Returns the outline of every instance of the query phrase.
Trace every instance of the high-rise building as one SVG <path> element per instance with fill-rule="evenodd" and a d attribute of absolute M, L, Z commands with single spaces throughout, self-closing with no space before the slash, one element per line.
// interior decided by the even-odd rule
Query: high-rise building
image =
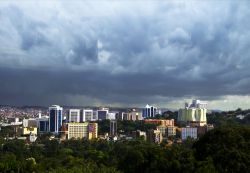
<path fill-rule="evenodd" d="M 88 138 L 88 131 L 89 133 L 88 127 L 88 123 L 77 123 L 71 122 L 73 123 L 68 123 L 68 139 L 74 138 L 77 139 Z"/>
<path fill-rule="evenodd" d="M 94 120 L 93 115 L 93 110 L 91 109 L 83 109 L 83 115 L 84 119 L 83 117 L 84 121 L 93 121 Z"/>
<path fill-rule="evenodd" d="M 192 103 L 185 103 L 185 108 L 183 109 L 179 109 L 178 116 L 178 122 L 183 123 L 185 123 L 192 126 L 202 126 L 206 125 L 207 121 L 206 116 L 207 111 L 206 107 L 207 103 L 199 100 L 193 100 Z"/>
<path fill-rule="evenodd" d="M 108 115 L 107 119 L 114 120 L 116 119 L 116 114 L 117 116 L 118 112 L 109 112 Z"/>
<path fill-rule="evenodd" d="M 142 112 L 142 116 L 145 118 L 155 117 L 155 116 L 157 112 L 157 108 L 153 106 L 151 106 L 147 104 L 143 110 Z"/>
<path fill-rule="evenodd" d="M 107 119 L 107 118 L 109 112 L 108 108 L 103 108 L 99 110 L 97 110 L 97 114 L 98 120 L 103 120 Z"/>
<path fill-rule="evenodd" d="M 110 136 L 117 136 L 117 121 L 115 120 L 110 120 Z"/>
<path fill-rule="evenodd" d="M 53 133 L 57 133 L 57 135 L 62 124 L 62 114 L 63 108 L 57 105 L 51 105 L 53 106 L 49 107 L 49 131 Z"/>
<path fill-rule="evenodd" d="M 69 109 L 68 114 L 68 121 L 71 122 L 80 122 L 80 109 Z"/>

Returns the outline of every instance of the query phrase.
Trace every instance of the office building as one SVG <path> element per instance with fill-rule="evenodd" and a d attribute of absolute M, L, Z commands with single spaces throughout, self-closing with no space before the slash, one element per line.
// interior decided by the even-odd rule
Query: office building
<path fill-rule="evenodd" d="M 37 127 L 37 120 L 33 118 L 28 118 L 30 119 L 23 119 L 23 127 Z"/>
<path fill-rule="evenodd" d="M 67 133 L 68 137 L 66 138 L 70 139 L 72 138 L 76 139 L 80 139 L 84 138 L 88 139 L 88 123 L 83 123 L 71 122 L 73 123 L 68 123 L 68 135 Z"/>
<path fill-rule="evenodd" d="M 93 121 L 94 120 L 93 115 L 93 110 L 91 109 L 83 109 L 83 118 L 81 118 L 85 121 Z"/>
<path fill-rule="evenodd" d="M 69 109 L 68 114 L 68 122 L 80 122 L 80 109 Z"/>
<path fill-rule="evenodd" d="M 110 136 L 117 136 L 117 121 L 115 120 L 110 120 Z"/>
<path fill-rule="evenodd" d="M 97 111 L 93 111 L 93 121 L 99 120 L 98 119 Z"/>
<path fill-rule="evenodd" d="M 127 114 L 124 114 L 127 116 L 122 117 L 126 120 L 130 120 L 134 121 L 138 120 L 142 120 L 142 115 L 141 111 L 140 111 L 137 109 L 129 109 Z"/>
<path fill-rule="evenodd" d="M 98 124 L 96 123 L 89 123 L 88 128 L 88 138 L 89 140 L 94 139 L 96 139 L 98 136 Z"/>
<path fill-rule="evenodd" d="M 174 119 L 164 120 L 166 119 L 144 119 L 145 124 L 153 124 L 165 126 L 174 126 Z"/>
<path fill-rule="evenodd" d="M 98 120 L 103 120 L 107 119 L 107 118 L 109 112 L 108 108 L 103 108 L 99 110 L 97 110 L 97 114 Z"/>
<path fill-rule="evenodd" d="M 118 112 L 109 112 L 108 115 L 107 119 L 111 120 L 115 120 L 116 118 L 116 114 L 117 116 Z"/>
<path fill-rule="evenodd" d="M 153 106 L 151 106 L 147 104 L 143 110 L 142 113 L 143 118 L 150 118 L 155 117 L 155 116 L 157 113 L 157 108 Z"/>
<path fill-rule="evenodd" d="M 49 131 L 49 116 L 42 116 L 44 117 L 37 118 L 37 122 L 38 132 L 41 133 L 45 133 Z"/>
<path fill-rule="evenodd" d="M 198 100 L 193 100 L 193 102 L 191 103 L 185 103 L 185 108 L 183 109 L 179 109 L 178 116 L 178 122 L 186 124 L 192 126 L 202 126 L 206 125 L 207 121 L 206 116 L 207 111 L 206 106 L 207 105 L 206 102 L 202 102 Z"/>
<path fill-rule="evenodd" d="M 184 127 L 186 128 L 181 128 L 181 139 L 184 140 L 185 140 L 189 137 L 193 139 L 197 139 L 197 128 L 191 127 Z"/>
<path fill-rule="evenodd" d="M 49 107 L 49 130 L 50 132 L 58 134 L 59 132 L 59 130 L 62 124 L 62 114 L 63 108 L 57 105 L 51 105 L 53 106 Z"/>

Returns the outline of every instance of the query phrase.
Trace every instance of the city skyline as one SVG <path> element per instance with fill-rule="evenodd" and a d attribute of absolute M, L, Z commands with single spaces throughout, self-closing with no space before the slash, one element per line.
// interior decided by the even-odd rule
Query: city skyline
<path fill-rule="evenodd" d="M 239 108 L 250 109 L 250 75 L 247 68 L 250 63 L 250 53 L 249 49 L 250 41 L 249 2 L 245 1 L 187 1 L 170 2 L 150 1 L 93 1 L 75 1 L 70 3 L 57 1 L 34 2 L 2 1 L 0 5 L 0 76 L 1 80 L 0 89 L 0 104 L 7 105 L 38 105 L 45 106 L 54 104 L 63 105 L 87 105 L 100 106 L 105 105 L 123 107 L 141 107 L 148 104 L 177 109 L 182 107 L 185 101 L 194 99 L 207 100 L 209 109 L 231 110 Z"/>

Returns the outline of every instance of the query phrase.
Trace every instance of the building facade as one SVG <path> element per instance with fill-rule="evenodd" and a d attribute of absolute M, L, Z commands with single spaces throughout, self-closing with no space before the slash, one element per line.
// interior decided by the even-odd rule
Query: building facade
<path fill-rule="evenodd" d="M 80 122 L 80 109 L 69 109 L 68 114 L 68 121 L 71 122 Z"/>
<path fill-rule="evenodd" d="M 150 142 L 158 143 L 158 144 L 162 142 L 163 138 L 162 133 L 161 134 L 160 130 L 154 130 L 152 129 L 148 131 L 147 134 L 147 141 Z"/>
<path fill-rule="evenodd" d="M 151 106 L 147 104 L 143 110 L 142 113 L 143 118 L 150 118 L 155 117 L 155 116 L 157 113 L 157 108 L 153 106 Z"/>
<path fill-rule="evenodd" d="M 49 107 L 49 131 L 53 133 L 57 133 L 58 135 L 59 131 L 59 130 L 62 124 L 62 114 L 63 108 L 57 105 L 51 105 L 53 106 Z"/>
<path fill-rule="evenodd" d="M 143 121 L 147 124 L 153 124 L 165 126 L 174 126 L 174 119 L 164 120 L 166 119 L 146 119 Z"/>
<path fill-rule="evenodd" d="M 98 120 L 103 120 L 107 119 L 109 111 L 107 108 L 101 108 L 103 109 L 97 110 L 97 114 Z"/>
<path fill-rule="evenodd" d="M 96 123 L 89 123 L 88 128 L 88 138 L 89 140 L 98 138 L 98 124 Z"/>
<path fill-rule="evenodd" d="M 81 122 L 88 121 L 93 121 L 94 119 L 93 114 L 93 110 L 91 109 L 83 109 L 83 119 L 82 117 L 83 121 Z"/>
<path fill-rule="evenodd" d="M 181 128 L 181 139 L 184 140 L 185 140 L 189 137 L 193 139 L 197 139 L 197 128 L 195 127 L 184 127 L 186 128 Z"/>
<path fill-rule="evenodd" d="M 110 136 L 117 136 L 117 121 L 115 120 L 110 120 Z"/>
<path fill-rule="evenodd" d="M 199 100 L 193 100 L 193 102 L 191 103 L 185 103 L 185 108 L 181 109 L 179 109 L 178 116 L 178 122 L 188 124 L 186 125 L 195 126 L 203 126 L 207 124 L 206 113 L 207 113 L 206 104 L 207 106 L 206 102 L 202 102 Z"/>
<path fill-rule="evenodd" d="M 83 123 L 71 122 L 73 123 L 68 123 L 68 131 L 67 136 L 68 134 L 67 139 L 69 139 L 73 138 L 78 139 L 87 138 L 88 140 L 88 123 Z"/>
<path fill-rule="evenodd" d="M 49 116 L 45 116 L 38 118 L 37 121 L 38 132 L 41 133 L 45 133 L 49 131 Z"/>

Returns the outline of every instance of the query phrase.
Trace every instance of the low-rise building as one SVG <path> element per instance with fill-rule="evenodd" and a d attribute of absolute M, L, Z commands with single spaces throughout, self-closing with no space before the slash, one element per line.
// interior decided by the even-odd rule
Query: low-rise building
<path fill-rule="evenodd" d="M 160 130 L 154 130 L 152 129 L 148 131 L 147 134 L 147 141 L 151 142 L 158 143 L 158 144 L 162 142 L 163 138 L 161 133 Z"/>
<path fill-rule="evenodd" d="M 21 135 L 31 135 L 29 134 L 37 135 L 37 127 L 20 127 L 18 131 L 19 131 Z"/>
<path fill-rule="evenodd" d="M 174 126 L 174 119 L 168 119 L 170 120 L 162 119 L 146 119 L 143 121 L 147 124 L 153 124 L 165 126 Z"/>
<path fill-rule="evenodd" d="M 195 139 L 197 139 L 197 128 L 195 127 L 183 127 L 185 128 L 181 128 L 181 139 L 184 140 L 185 140 L 189 137 Z"/>
<path fill-rule="evenodd" d="M 168 126 L 167 129 L 167 135 L 168 137 L 172 136 L 176 136 L 176 127 L 174 126 Z"/>

